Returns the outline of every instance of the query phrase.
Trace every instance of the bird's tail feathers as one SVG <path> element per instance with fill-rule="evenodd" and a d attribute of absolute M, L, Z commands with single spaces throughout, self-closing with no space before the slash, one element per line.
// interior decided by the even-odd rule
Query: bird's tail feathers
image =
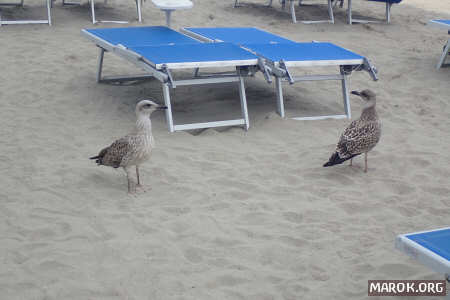
<path fill-rule="evenodd" d="M 343 163 L 343 162 L 352 158 L 360 154 L 355 154 L 345 158 L 340 157 L 338 152 L 335 152 L 330 158 L 328 162 L 323 165 L 323 167 L 327 167 Z"/>
<path fill-rule="evenodd" d="M 88 159 L 94 160 L 95 160 L 95 161 L 98 165 L 102 165 L 104 163 L 102 162 L 103 156 L 97 155 L 98 156 L 91 157 Z"/>

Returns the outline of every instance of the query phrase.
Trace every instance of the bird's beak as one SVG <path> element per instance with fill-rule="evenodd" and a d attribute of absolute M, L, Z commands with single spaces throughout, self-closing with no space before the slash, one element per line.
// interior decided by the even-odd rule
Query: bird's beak
<path fill-rule="evenodd" d="M 351 95 L 352 94 L 356 95 L 361 96 L 361 93 L 358 91 L 351 91 Z"/>
<path fill-rule="evenodd" d="M 157 110 L 158 109 L 159 110 L 163 110 L 167 109 L 167 106 L 158 106 Z"/>

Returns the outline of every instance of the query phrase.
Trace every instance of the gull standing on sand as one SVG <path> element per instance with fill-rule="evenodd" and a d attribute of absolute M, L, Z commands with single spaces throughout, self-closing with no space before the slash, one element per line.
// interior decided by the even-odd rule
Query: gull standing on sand
<path fill-rule="evenodd" d="M 122 167 L 125 171 L 127 175 L 128 187 L 128 192 L 132 193 L 131 187 L 132 185 L 132 181 L 130 177 L 131 167 L 135 165 L 136 171 L 137 183 L 137 187 L 141 186 L 139 174 L 139 165 L 146 161 L 150 158 L 151 152 L 154 147 L 154 139 L 152 133 L 152 127 L 150 117 L 153 111 L 167 109 L 167 107 L 159 105 L 150 100 L 141 100 L 136 106 L 136 114 L 137 118 L 135 131 L 117 140 L 109 146 L 101 150 L 98 155 L 90 158 L 91 159 L 95 159 L 97 164 L 100 165 L 110 166 L 114 168 Z"/>
<path fill-rule="evenodd" d="M 365 154 L 365 167 L 364 172 L 367 172 L 367 155 L 369 151 L 373 149 L 380 139 L 381 135 L 381 123 L 379 119 L 375 108 L 376 104 L 376 94 L 370 90 L 367 89 L 360 92 L 356 91 L 352 91 L 352 93 L 361 97 L 364 102 L 362 112 L 360 118 L 352 122 L 345 130 L 341 136 L 336 148 L 335 152 L 330 158 L 328 162 L 323 165 L 325 167 L 336 165 L 350 159 L 350 165 L 352 165 L 352 158 L 363 153 Z"/>

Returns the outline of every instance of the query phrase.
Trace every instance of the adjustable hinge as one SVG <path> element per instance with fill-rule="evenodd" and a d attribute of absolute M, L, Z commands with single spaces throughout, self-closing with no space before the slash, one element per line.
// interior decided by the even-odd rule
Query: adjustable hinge
<path fill-rule="evenodd" d="M 377 77 L 378 71 L 375 66 L 373 66 L 367 58 L 364 58 L 363 69 L 367 71 L 374 81 L 377 81 L 378 79 L 378 75 Z"/>
<path fill-rule="evenodd" d="M 261 71 L 263 74 L 265 79 L 268 83 L 272 83 L 272 81 L 268 66 L 265 63 L 262 58 L 258 58 L 258 66 Z"/>
<path fill-rule="evenodd" d="M 162 69 L 166 74 L 168 77 L 168 81 L 172 88 L 176 88 L 176 85 L 174 80 L 173 79 L 172 75 L 170 71 L 165 64 L 162 67 Z"/>
<path fill-rule="evenodd" d="M 341 70 L 345 75 L 349 75 L 352 71 L 359 71 L 363 70 L 367 71 L 374 81 L 378 81 L 378 71 L 375 66 L 373 66 L 367 58 L 363 58 L 363 64 L 356 66 L 356 67 L 352 65 L 347 65 L 341 66 Z"/>
<path fill-rule="evenodd" d="M 280 68 L 285 72 L 285 76 L 286 76 L 290 84 L 293 84 L 295 81 L 291 75 L 284 61 L 285 60 L 280 60 L 279 65 Z"/>

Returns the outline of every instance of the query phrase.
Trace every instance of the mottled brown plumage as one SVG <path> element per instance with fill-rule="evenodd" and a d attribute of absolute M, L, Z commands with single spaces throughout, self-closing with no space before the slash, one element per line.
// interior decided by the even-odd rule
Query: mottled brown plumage
<path fill-rule="evenodd" d="M 139 169 L 139 165 L 146 161 L 150 158 L 151 152 L 154 145 L 154 140 L 152 135 L 150 115 L 154 111 L 158 109 L 166 109 L 166 107 L 157 104 L 150 100 L 141 100 L 136 106 L 136 113 L 137 117 L 136 126 L 134 132 L 119 139 L 114 142 L 109 146 L 101 150 L 98 155 L 90 158 L 91 159 L 95 159 L 97 164 L 100 165 L 110 166 L 115 168 L 122 167 L 125 171 L 127 175 L 128 185 L 128 192 L 131 193 L 130 167 L 136 166 L 137 185 L 140 186 Z"/>
<path fill-rule="evenodd" d="M 380 139 L 381 135 L 381 124 L 376 111 L 376 94 L 369 90 L 364 90 L 361 92 L 353 91 L 352 94 L 358 95 L 365 101 L 360 118 L 352 122 L 345 130 L 341 136 L 336 148 L 335 152 L 330 158 L 328 162 L 323 165 L 326 167 L 336 165 L 363 153 L 365 154 L 365 172 L 367 172 L 367 153 L 374 148 Z"/>

